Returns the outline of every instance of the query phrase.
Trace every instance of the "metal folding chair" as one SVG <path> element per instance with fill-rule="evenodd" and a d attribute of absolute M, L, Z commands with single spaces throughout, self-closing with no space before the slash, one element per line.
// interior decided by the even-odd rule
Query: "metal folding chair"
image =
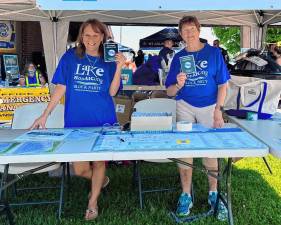
<path fill-rule="evenodd" d="M 36 205 L 47 204 L 56 204 L 59 206 L 58 211 L 58 217 L 61 218 L 61 216 L 64 200 L 63 201 L 64 190 L 65 172 L 67 163 L 22 163 L 18 164 L 0 165 L 0 173 L 2 173 L 0 188 L 4 187 L 8 181 L 8 176 L 13 177 L 15 182 L 13 186 L 14 196 L 16 196 L 18 192 L 23 191 L 30 190 L 32 191 L 40 189 L 46 190 L 47 189 L 59 189 L 59 199 L 50 201 L 48 200 L 14 203 L 9 203 L 8 207 L 11 206 Z M 62 168 L 61 181 L 59 186 L 51 187 L 41 187 L 21 188 L 17 188 L 16 181 L 22 179 L 26 176 L 35 173 L 42 173 L 51 171 Z M 15 110 L 13 119 L 12 124 L 12 129 L 26 129 L 30 127 L 35 119 L 40 116 L 45 109 L 48 103 L 35 103 L 26 105 L 20 107 Z M 58 105 L 50 115 L 46 123 L 46 128 L 64 128 L 64 105 Z M 3 201 L 5 204 L 6 189 L 0 195 L 0 205 Z M 42 168 L 39 171 L 38 168 Z"/>
<path fill-rule="evenodd" d="M 156 98 L 152 99 L 148 99 L 142 100 L 136 103 L 134 107 L 134 110 L 138 112 L 167 112 L 172 113 L 173 119 L 173 123 L 177 122 L 176 121 L 176 101 L 172 99 L 164 98 Z M 147 193 L 166 191 L 171 191 L 177 189 L 177 187 L 154 188 L 149 189 L 145 189 L 143 182 L 145 180 L 150 180 L 161 179 L 161 177 L 142 177 L 141 174 L 141 162 L 143 161 L 136 160 L 138 161 L 134 161 L 133 183 L 138 185 L 138 189 L 139 197 L 140 208 L 143 208 L 143 202 L 144 194 Z M 145 162 L 158 163 L 164 163 L 173 162 L 171 161 L 167 159 L 168 160 L 144 160 Z M 175 175 L 172 177 L 176 177 L 179 175 Z"/>

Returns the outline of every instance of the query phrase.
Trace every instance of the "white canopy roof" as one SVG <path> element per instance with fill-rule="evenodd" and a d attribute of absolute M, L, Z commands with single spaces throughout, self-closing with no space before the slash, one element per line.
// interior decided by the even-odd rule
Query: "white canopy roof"
<path fill-rule="evenodd" d="M 203 10 L 203 6 L 201 6 L 200 10 L 152 10 L 91 10 L 42 10 L 36 6 L 36 0 L 0 0 L 0 19 L 3 20 L 30 21 L 48 21 L 52 18 L 56 18 L 62 21 L 84 21 L 89 18 L 96 18 L 106 23 L 112 24 L 147 24 L 172 25 L 177 24 L 180 18 L 184 15 L 196 15 L 202 25 L 235 25 L 242 26 L 240 25 L 252 26 L 258 24 L 265 25 L 275 23 L 281 21 L 281 9 L 269 10 Z M 228 5 L 236 5 L 229 2 L 224 7 L 227 9 Z M 186 9 L 189 9 L 189 4 L 186 0 Z M 131 1 L 131 5 L 136 3 Z M 253 7 L 255 7 L 256 1 L 255 4 L 253 2 Z M 220 4 L 225 4 L 225 2 Z"/>
<path fill-rule="evenodd" d="M 263 32 L 261 28 L 273 23 L 281 22 L 281 8 L 273 10 L 267 10 L 267 8 L 277 8 L 281 3 L 279 0 L 272 1 L 258 0 L 254 3 L 252 3 L 253 7 L 265 2 L 272 5 L 265 5 L 266 10 L 195 10 L 196 7 L 204 9 L 204 5 L 192 5 L 192 10 L 127 10 L 62 10 L 42 10 L 37 6 L 35 0 L 0 0 L 0 20 L 29 21 L 41 21 L 41 26 L 45 56 L 49 78 L 51 78 L 56 66 L 59 57 L 64 53 L 66 44 L 69 24 L 72 21 L 84 21 L 90 18 L 96 18 L 108 24 L 125 24 L 130 25 L 134 24 L 145 25 L 164 25 L 169 26 L 178 24 L 179 19 L 184 15 L 192 15 L 197 17 L 202 25 L 228 25 L 245 26 L 249 27 L 252 32 L 256 37 L 251 39 L 255 45 L 262 42 Z M 179 7 L 189 9 L 189 5 L 192 1 L 187 1 L 175 0 L 183 2 Z M 226 8 L 230 6 L 237 8 L 235 4 L 228 1 L 220 2 Z M 138 8 L 136 1 L 130 1 L 129 8 L 134 9 Z M 155 2 L 172 2 L 176 6 L 176 1 L 167 1 L 159 0 Z M 213 9 L 217 6 L 213 1 L 209 4 L 214 4 Z M 107 3 L 113 0 L 102 0 Z M 235 0 L 242 4 L 243 0 Z M 143 1 L 148 1 L 143 0 L 141 4 L 146 5 Z M 219 0 L 213 0 L 217 2 Z"/>

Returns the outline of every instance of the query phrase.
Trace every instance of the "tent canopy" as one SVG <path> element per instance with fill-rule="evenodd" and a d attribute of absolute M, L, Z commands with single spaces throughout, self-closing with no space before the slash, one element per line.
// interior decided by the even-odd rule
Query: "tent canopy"
<path fill-rule="evenodd" d="M 274 10 L 202 10 L 203 5 L 196 10 L 189 11 L 187 10 L 79 10 L 64 10 L 42 10 L 37 6 L 35 0 L 15 0 L 11 1 L 5 0 L 0 0 L 0 19 L 3 20 L 28 21 L 51 21 L 49 20 L 58 21 L 84 21 L 89 18 L 96 18 L 108 24 L 135 24 L 152 25 L 150 24 L 159 25 L 177 25 L 180 18 L 184 15 L 188 15 L 197 16 L 197 17 L 202 25 L 234 25 L 239 26 L 244 25 L 248 26 L 273 24 L 271 23 L 281 22 L 281 8 Z M 190 9 L 190 2 L 182 2 L 183 6 L 177 8 L 183 8 Z M 226 8 L 236 4 L 224 3 L 224 7 Z M 272 8 L 274 3 L 271 0 Z M 257 3 L 255 1 L 255 8 Z M 214 5 L 213 3 L 209 5 Z"/>
<path fill-rule="evenodd" d="M 229 1 L 215 0 L 208 4 L 207 0 L 191 1 L 188 2 L 183 0 L 167 1 L 162 0 L 152 1 L 147 0 L 134 2 L 126 0 L 118 2 L 117 10 L 110 10 L 113 0 L 95 1 L 99 6 L 94 10 L 42 10 L 39 3 L 37 7 L 35 0 L 0 0 L 0 20 L 27 21 L 40 21 L 46 62 L 49 79 L 51 79 L 59 59 L 65 51 L 69 26 L 69 22 L 74 21 L 84 21 L 90 18 L 96 18 L 107 24 L 132 25 L 151 25 L 176 26 L 182 16 L 187 15 L 196 16 L 202 25 L 244 26 L 248 28 L 247 33 L 250 39 L 251 47 L 260 47 L 262 42 L 267 25 L 281 21 L 281 2 L 276 0 L 258 0 L 253 3 L 242 0 L 236 0 L 236 4 L 229 4 Z M 76 0 L 81 6 L 88 1 L 80 1 Z M 44 2 L 55 2 L 59 4 L 62 0 Z M 108 8 L 102 8 L 106 2 Z M 259 7 L 265 10 L 254 10 Z M 66 3 L 73 4 L 69 1 L 63 1 Z M 191 10 L 178 10 L 187 8 Z M 204 1 L 207 4 L 200 4 Z M 37 0 L 40 4 L 42 0 Z M 140 3 L 143 7 L 138 7 Z M 219 10 L 214 10 L 217 6 Z M 237 10 L 241 8 L 245 10 Z"/>
<path fill-rule="evenodd" d="M 180 35 L 179 34 L 178 29 L 173 27 L 168 27 L 170 28 L 165 28 L 149 36 L 142 39 L 140 39 L 139 46 L 140 44 L 140 48 L 155 47 L 163 47 L 163 42 L 168 39 L 171 40 L 173 40 L 175 44 L 175 48 L 179 46 L 179 43 L 182 39 Z"/>

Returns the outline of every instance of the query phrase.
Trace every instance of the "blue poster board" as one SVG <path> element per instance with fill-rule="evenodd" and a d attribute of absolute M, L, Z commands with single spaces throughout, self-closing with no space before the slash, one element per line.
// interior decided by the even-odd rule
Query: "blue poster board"
<path fill-rule="evenodd" d="M 15 22 L 13 21 L 0 21 L 0 50 L 1 52 L 10 53 L 15 53 L 16 51 L 16 33 Z"/>
<path fill-rule="evenodd" d="M 6 75 L 6 79 L 10 80 L 8 81 L 11 82 L 19 78 L 19 71 L 18 60 L 18 56 L 14 54 L 4 54 L 3 56 L 4 72 Z"/>

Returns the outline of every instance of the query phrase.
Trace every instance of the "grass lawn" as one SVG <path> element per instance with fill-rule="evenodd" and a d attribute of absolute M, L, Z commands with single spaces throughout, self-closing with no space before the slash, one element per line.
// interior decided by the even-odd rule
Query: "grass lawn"
<path fill-rule="evenodd" d="M 16 218 L 17 225 L 52 225 L 56 224 L 69 225 L 82 225 L 86 224 L 109 225 L 157 225 L 174 224 L 168 214 L 170 211 L 175 209 L 180 189 L 178 191 L 148 194 L 145 195 L 145 210 L 140 210 L 139 205 L 137 191 L 132 186 L 132 166 L 111 166 L 107 171 L 111 181 L 107 191 L 104 191 L 100 198 L 99 205 L 99 211 L 100 215 L 96 221 L 86 222 L 82 219 L 87 205 L 88 182 L 83 179 L 75 177 L 71 178 L 71 186 L 69 190 L 65 195 L 65 202 L 63 218 L 60 223 L 56 218 L 57 206 L 33 206 L 13 208 Z M 232 198 L 234 219 L 235 225 L 281 225 L 281 160 L 271 157 L 267 157 L 269 163 L 273 171 L 273 176 L 269 173 L 261 158 L 250 158 L 241 160 L 235 164 L 232 173 Z M 207 197 L 207 180 L 206 176 L 200 172 L 195 172 L 193 179 L 195 194 L 195 204 L 192 210 L 192 214 L 208 210 Z M 155 166 L 146 163 L 143 167 L 143 173 L 148 175 L 157 174 L 175 174 L 175 180 L 177 173 L 177 167 L 173 164 L 164 164 Z M 55 182 L 56 178 L 49 178 L 45 176 L 34 175 L 27 178 L 21 183 L 25 185 L 39 183 L 43 183 L 47 181 Z M 191 223 L 193 225 L 211 225 L 227 224 L 227 222 L 221 222 L 212 217 Z M 54 191 L 33 193 L 34 197 L 50 198 L 55 195 Z M 166 179 L 161 181 L 162 186 L 171 184 L 173 180 Z M 7 224 L 2 215 L 0 219 L 0 224 Z M 147 185 L 155 184 L 155 180 L 147 182 Z M 28 197 L 27 193 L 22 195 Z"/>

